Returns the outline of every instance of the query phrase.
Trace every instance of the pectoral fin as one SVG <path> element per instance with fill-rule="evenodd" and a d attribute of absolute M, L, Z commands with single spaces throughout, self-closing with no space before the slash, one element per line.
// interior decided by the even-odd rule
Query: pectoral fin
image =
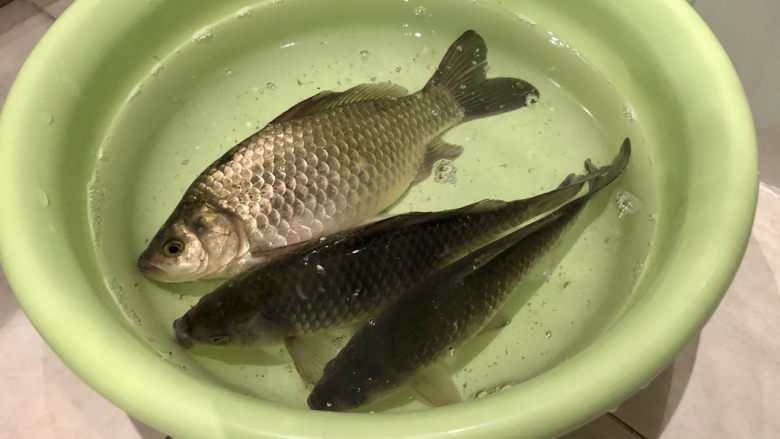
<path fill-rule="evenodd" d="M 329 336 L 322 334 L 320 335 L 315 335 L 295 337 L 289 337 L 285 339 L 285 345 L 301 378 L 307 383 L 314 384 L 321 378 L 325 365 L 338 354 L 338 347 L 332 343 Z"/>
<path fill-rule="evenodd" d="M 428 177 L 431 173 L 435 162 L 442 159 L 446 159 L 453 160 L 461 155 L 464 149 L 461 146 L 447 143 L 440 138 L 436 138 L 428 145 L 423 163 L 419 169 L 414 179 L 414 182 L 418 182 L 423 180 Z"/>
<path fill-rule="evenodd" d="M 440 365 L 434 365 L 425 369 L 413 379 L 411 385 L 422 397 L 435 406 L 440 406 L 452 404 L 462 401 L 462 398 L 460 393 L 452 380 L 451 375 Z"/>
<path fill-rule="evenodd" d="M 477 335 L 483 335 L 495 331 L 502 329 L 507 326 L 511 323 L 511 319 L 509 319 L 505 316 L 500 315 L 496 315 L 493 319 L 488 322 L 479 332 Z"/>

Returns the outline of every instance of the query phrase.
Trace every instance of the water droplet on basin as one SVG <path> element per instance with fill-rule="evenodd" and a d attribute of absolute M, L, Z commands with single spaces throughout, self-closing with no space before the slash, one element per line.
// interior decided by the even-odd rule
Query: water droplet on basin
<path fill-rule="evenodd" d="M 163 70 L 164 66 L 162 63 L 158 62 L 159 63 L 156 63 L 152 70 L 151 74 L 154 76 L 158 76 L 162 70 Z"/>
<path fill-rule="evenodd" d="M 232 69 L 229 68 L 225 70 L 224 74 L 227 76 L 233 75 L 231 74 L 233 73 Z"/>
<path fill-rule="evenodd" d="M 136 86 L 131 92 L 128 98 L 127 103 L 131 102 L 140 95 L 142 94 L 143 88 L 143 83 L 140 83 L 136 85 Z"/>
<path fill-rule="evenodd" d="M 275 90 L 277 85 L 272 82 L 268 82 L 267 84 L 266 82 L 266 88 L 270 90 Z"/>
<path fill-rule="evenodd" d="M 428 11 L 426 7 L 424 6 L 417 6 L 419 7 L 415 8 L 414 13 L 417 16 L 424 15 L 428 15 Z"/>
<path fill-rule="evenodd" d="M 368 59 L 369 55 L 369 51 L 365 50 L 361 50 L 360 53 L 361 61 L 366 62 Z"/>
<path fill-rule="evenodd" d="M 50 201 L 49 197 L 47 193 L 44 189 L 39 187 L 38 190 L 39 199 L 42 204 L 44 207 L 48 207 L 50 205 Z"/>
<path fill-rule="evenodd" d="M 201 44 L 202 43 L 206 43 L 211 41 L 213 37 L 213 27 L 206 27 L 201 29 L 193 34 L 192 39 L 195 43 Z"/>
<path fill-rule="evenodd" d="M 245 18 L 250 16 L 252 11 L 250 7 L 246 7 L 239 9 L 234 15 L 238 18 Z"/>

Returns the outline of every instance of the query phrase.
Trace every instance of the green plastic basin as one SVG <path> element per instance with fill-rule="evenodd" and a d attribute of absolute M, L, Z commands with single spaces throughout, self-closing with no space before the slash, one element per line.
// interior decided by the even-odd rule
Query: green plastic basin
<path fill-rule="evenodd" d="M 0 117 L 0 257 L 9 281 L 29 319 L 58 356 L 88 384 L 132 416 L 177 438 L 312 437 L 553 437 L 585 423 L 619 404 L 661 372 L 710 317 L 735 274 L 749 237 L 757 195 L 757 157 L 753 125 L 742 87 L 723 49 L 692 8 L 683 0 L 436 0 L 348 1 L 300 0 L 248 1 L 168 0 L 130 1 L 77 0 L 45 35 L 20 72 Z M 606 164 L 626 136 L 632 137 L 633 155 L 625 176 L 590 205 L 562 248 L 547 256 L 507 305 L 513 323 L 496 334 L 483 336 L 445 360 L 464 395 L 464 403 L 430 409 L 407 389 L 368 413 L 323 413 L 306 409 L 306 392 L 282 348 L 181 350 L 172 340 L 171 322 L 216 283 L 162 284 L 144 279 L 134 261 L 195 176 L 217 156 L 293 104 L 323 89 L 341 90 L 358 83 L 389 80 L 415 90 L 424 84 L 451 41 L 470 27 L 486 38 L 492 76 L 521 76 L 539 87 L 542 99 L 534 107 L 467 124 L 447 134 L 447 139 L 464 146 L 454 186 L 427 181 L 414 186 L 393 211 L 450 208 L 487 197 L 520 198 L 554 187 L 567 173 L 579 171 L 585 158 Z"/>

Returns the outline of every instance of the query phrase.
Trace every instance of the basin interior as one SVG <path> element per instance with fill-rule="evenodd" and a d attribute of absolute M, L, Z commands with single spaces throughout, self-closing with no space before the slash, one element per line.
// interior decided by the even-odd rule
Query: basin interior
<path fill-rule="evenodd" d="M 541 100 L 532 107 L 458 126 L 446 135 L 446 140 L 464 146 L 465 154 L 455 161 L 455 183 L 437 183 L 433 177 L 413 187 L 388 213 L 454 208 L 486 198 L 518 199 L 552 189 L 569 173 L 582 171 L 585 158 L 605 165 L 615 155 L 624 136 L 633 139 L 634 153 L 627 175 L 595 200 L 559 250 L 541 262 L 501 312 L 511 325 L 456 349 L 446 362 L 465 398 L 476 398 L 531 378 L 581 350 L 610 325 L 631 297 L 633 288 L 643 270 L 654 233 L 656 198 L 652 154 L 642 136 L 640 119 L 630 102 L 551 29 L 528 18 L 487 7 L 449 8 L 445 2 L 425 2 L 425 6 L 399 2 L 382 14 L 351 5 L 356 12 L 333 29 L 331 20 L 319 20 L 333 10 L 302 17 L 294 2 L 240 8 L 187 35 L 173 51 L 145 54 L 149 69 L 130 90 L 117 91 L 123 98 L 93 155 L 94 174 L 89 186 L 89 220 L 103 287 L 98 293 L 113 298 L 131 330 L 164 360 L 241 393 L 302 408 L 310 390 L 297 375 L 282 345 L 263 349 L 204 347 L 185 352 L 172 342 L 171 323 L 219 282 L 164 284 L 148 281 L 133 267 L 136 259 L 192 181 L 211 162 L 293 104 L 325 89 L 342 90 L 361 83 L 391 81 L 416 91 L 428 80 L 451 42 L 471 27 L 486 38 L 491 76 L 515 76 L 529 81 L 540 90 Z M 424 407 L 408 389 L 380 408 L 396 410 Z M 343 344 L 351 332 L 332 330 L 333 344 Z M 280 33 L 274 23 L 290 23 Z"/>
<path fill-rule="evenodd" d="M 588 8 L 575 1 L 389 1 L 385 2 L 277 0 L 253 3 L 244 1 L 151 2 L 133 10 L 132 20 L 120 21 L 121 11 L 93 1 L 80 0 L 52 30 L 65 33 L 69 14 L 123 23 L 112 28 L 94 27 L 103 39 L 84 33 L 70 40 L 69 53 L 47 59 L 62 69 L 48 69 L 35 85 L 48 91 L 41 101 L 20 102 L 18 85 L 9 97 L 35 136 L 15 172 L 29 176 L 25 191 L 36 235 L 20 234 L 20 254 L 3 253 L 5 265 L 24 258 L 47 270 L 48 276 L 24 281 L 46 287 L 47 295 L 20 294 L 20 301 L 48 342 L 90 385 L 143 420 L 194 436 L 226 431 L 239 436 L 261 425 L 256 410 L 266 409 L 264 429 L 317 432 L 323 415 L 305 411 L 307 391 L 281 346 L 260 349 L 202 348 L 185 351 L 172 341 L 171 323 L 219 281 L 162 285 L 139 274 L 134 262 L 194 178 L 217 157 L 294 104 L 322 90 L 343 90 L 361 83 L 391 81 L 415 92 L 428 80 L 450 43 L 468 28 L 477 31 L 488 43 L 489 76 L 513 76 L 529 81 L 540 90 L 541 100 L 531 107 L 462 125 L 445 134 L 446 141 L 464 146 L 464 154 L 454 162 L 456 182 L 443 184 L 430 179 L 414 186 L 388 213 L 453 208 L 486 198 L 519 199 L 553 189 L 567 174 L 582 172 L 586 158 L 601 166 L 612 160 L 625 136 L 632 139 L 632 155 L 626 174 L 591 201 L 575 226 L 526 278 L 499 314 L 512 322 L 502 330 L 476 337 L 444 359 L 471 410 L 465 415 L 418 424 L 430 433 L 448 422 L 479 422 L 493 399 L 525 408 L 521 417 L 546 407 L 528 399 L 544 393 L 551 401 L 566 393 L 544 391 L 575 385 L 565 368 L 610 352 L 602 367 L 616 372 L 635 357 L 608 348 L 621 335 L 639 334 L 651 311 L 691 314 L 692 318 L 659 320 L 659 334 L 679 334 L 661 341 L 644 332 L 642 341 L 665 347 L 642 364 L 624 368 L 614 386 L 577 401 L 570 414 L 553 426 L 554 409 L 525 426 L 531 434 L 566 430 L 626 396 L 661 367 L 708 316 L 733 272 L 746 235 L 743 218 L 751 211 L 756 198 L 742 197 L 732 205 L 745 215 L 720 213 L 724 225 L 740 224 L 738 232 L 722 236 L 722 246 L 735 249 L 727 259 L 710 247 L 681 277 L 676 265 L 692 246 L 704 244 L 695 226 L 708 222 L 720 187 L 744 188 L 751 176 L 726 165 L 753 156 L 727 151 L 708 156 L 706 147 L 724 147 L 736 140 L 718 129 L 732 119 L 750 125 L 740 102 L 733 109 L 718 106 L 706 86 L 719 80 L 740 87 L 730 70 L 723 80 L 704 77 L 694 85 L 682 62 L 661 62 L 665 57 L 682 55 L 657 48 L 659 37 L 670 48 L 669 40 L 635 25 L 647 7 L 648 27 L 664 15 L 638 1 L 632 13 L 609 1 L 594 1 Z M 435 413 L 407 388 L 367 411 Z M 171 383 L 186 401 L 167 399 L 165 408 L 145 404 Z M 329 332 L 335 345 L 344 344 L 352 328 Z M 677 273 L 673 286 L 690 293 L 690 303 L 672 294 L 670 273 Z M 36 51 L 51 53 L 59 42 L 49 37 Z M 350 431 L 359 433 L 364 419 L 347 416 Z M 192 406 L 187 416 L 171 416 L 178 403 Z M 96 364 L 118 374 L 113 379 L 93 372 Z M 719 67 L 729 64 L 719 52 L 709 58 Z M 9 269 L 9 280 L 18 285 L 22 270 Z M 709 34 L 689 44 L 715 45 Z M 67 288 L 51 295 L 53 278 Z M 75 332 L 83 334 L 87 343 L 74 345 Z M 665 24 L 683 30 L 684 20 Z M 109 356 L 93 346 L 112 347 Z M 318 422 L 298 423 L 299 415 Z"/>

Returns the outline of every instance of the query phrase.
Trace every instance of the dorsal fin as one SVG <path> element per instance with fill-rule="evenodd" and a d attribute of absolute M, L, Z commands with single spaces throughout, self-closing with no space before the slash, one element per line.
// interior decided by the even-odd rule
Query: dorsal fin
<path fill-rule="evenodd" d="M 403 87 L 387 82 L 373 84 L 361 84 L 342 92 L 324 91 L 317 94 L 297 104 L 286 111 L 273 120 L 272 123 L 283 122 L 309 115 L 355 102 L 384 98 L 402 97 L 408 94 L 407 90 Z"/>

